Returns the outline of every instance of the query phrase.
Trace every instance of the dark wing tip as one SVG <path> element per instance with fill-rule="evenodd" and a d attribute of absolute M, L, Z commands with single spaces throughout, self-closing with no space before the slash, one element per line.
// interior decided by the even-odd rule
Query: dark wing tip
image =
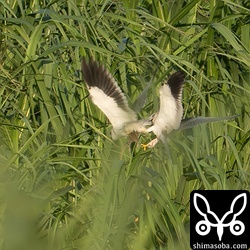
<path fill-rule="evenodd" d="M 103 90 L 106 94 L 110 94 L 110 89 L 112 86 L 112 90 L 115 86 L 114 85 L 115 80 L 113 78 L 105 68 L 101 64 L 99 67 L 99 64 L 91 58 L 87 61 L 84 57 L 82 60 L 82 72 L 84 80 L 90 89 L 92 87 L 97 87 Z"/>
<path fill-rule="evenodd" d="M 167 82 L 171 90 L 171 92 L 175 99 L 179 99 L 181 97 L 183 85 L 184 84 L 185 76 L 186 74 L 182 71 L 178 71 L 171 75 Z"/>
<path fill-rule="evenodd" d="M 82 72 L 84 80 L 88 86 L 89 87 L 98 86 L 98 72 L 103 71 L 100 66 L 99 67 L 96 61 L 94 61 L 91 57 L 87 62 L 86 58 L 83 58 L 81 62 Z"/>
<path fill-rule="evenodd" d="M 105 69 L 103 65 L 99 66 L 97 62 L 92 59 L 92 58 L 87 61 L 84 57 L 81 63 L 82 68 L 82 72 L 84 80 L 89 88 L 94 87 L 96 87 L 100 89 L 108 96 L 114 99 L 119 106 L 123 108 L 127 106 L 127 103 L 123 94 L 112 75 Z"/>

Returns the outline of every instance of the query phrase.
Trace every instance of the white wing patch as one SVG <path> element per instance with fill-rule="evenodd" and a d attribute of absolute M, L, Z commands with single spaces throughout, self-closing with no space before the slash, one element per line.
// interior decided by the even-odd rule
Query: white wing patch
<path fill-rule="evenodd" d="M 170 133 L 171 131 L 179 128 L 183 113 L 183 109 L 181 105 L 178 108 L 177 105 L 176 100 L 171 93 L 170 87 L 166 84 L 160 88 L 160 109 L 154 122 L 154 125 L 147 130 L 149 132 L 153 131 L 156 136 L 159 138 L 163 131 Z"/>
<path fill-rule="evenodd" d="M 170 87 L 166 84 L 161 87 L 160 92 L 160 110 L 157 118 L 155 123 L 159 126 L 164 128 L 165 131 L 166 129 L 168 134 L 169 133 L 173 130 L 179 128 L 183 113 L 183 109 L 181 104 L 178 108 L 176 100 L 171 93 Z"/>
<path fill-rule="evenodd" d="M 181 121 L 183 113 L 183 109 L 181 101 L 182 89 L 184 81 L 185 76 L 184 72 L 179 71 L 170 76 L 168 80 L 160 89 L 160 109 L 155 119 L 152 120 L 154 125 L 147 129 L 147 133 L 152 132 L 156 135 L 156 138 L 154 139 L 146 145 L 143 145 L 144 148 L 149 147 L 154 147 L 160 139 L 166 146 L 166 138 L 163 133 L 169 134 L 172 130 L 177 130 L 180 126 Z"/>
<path fill-rule="evenodd" d="M 107 117 L 112 125 L 114 130 L 119 130 L 125 127 L 126 123 L 137 121 L 137 117 L 134 111 L 128 108 L 126 109 L 128 110 L 121 109 L 114 100 L 114 99 L 106 95 L 100 88 L 96 87 L 92 87 L 88 89 L 92 100 L 94 104 L 98 106 Z"/>

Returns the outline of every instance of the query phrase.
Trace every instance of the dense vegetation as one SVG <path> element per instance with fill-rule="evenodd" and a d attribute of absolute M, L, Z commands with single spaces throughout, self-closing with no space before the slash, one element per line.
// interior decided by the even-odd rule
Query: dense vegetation
<path fill-rule="evenodd" d="M 55 0 L 0 0 L 0 215 L 0 249 L 189 249 L 189 194 L 194 189 L 249 189 L 250 159 L 250 5 L 248 0 L 219 0 L 141 1 Z M 104 115 L 91 102 L 81 77 L 80 66 L 81 58 L 86 56 L 94 58 L 102 63 L 114 76 L 129 99 L 130 104 L 139 110 L 142 118 L 158 109 L 158 90 L 161 83 L 172 73 L 179 69 L 187 73 L 183 96 L 184 117 L 205 116 L 222 116 L 240 114 L 238 118 L 228 121 L 203 125 L 169 135 L 169 147 L 167 151 L 160 143 L 153 149 L 144 150 L 138 145 L 129 145 L 126 138 L 113 142 L 110 138 L 110 125 Z M 149 142 L 149 136 L 140 136 L 140 142 Z M 145 98 L 139 96 L 145 88 L 144 94 Z"/>

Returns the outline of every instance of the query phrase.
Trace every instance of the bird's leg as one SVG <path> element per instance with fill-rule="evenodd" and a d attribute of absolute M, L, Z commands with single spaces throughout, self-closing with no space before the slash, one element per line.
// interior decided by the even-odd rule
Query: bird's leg
<path fill-rule="evenodd" d="M 147 144 L 141 144 L 141 146 L 145 152 L 146 148 L 147 150 Z"/>
<path fill-rule="evenodd" d="M 158 138 L 156 138 L 154 139 L 147 144 L 141 144 L 141 145 L 145 151 L 147 148 L 151 148 L 155 147 L 155 146 L 158 142 L 159 141 Z"/>

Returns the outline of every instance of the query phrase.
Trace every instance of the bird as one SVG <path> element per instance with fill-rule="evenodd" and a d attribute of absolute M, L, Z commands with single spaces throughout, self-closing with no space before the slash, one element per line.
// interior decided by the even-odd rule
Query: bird
<path fill-rule="evenodd" d="M 112 75 L 105 69 L 103 65 L 99 66 L 97 62 L 91 59 L 87 62 L 84 57 L 81 62 L 83 78 L 87 86 L 92 102 L 105 114 L 112 125 L 111 136 L 113 140 L 115 140 L 122 136 L 127 136 L 133 141 L 137 141 L 138 134 L 141 133 L 146 132 L 146 126 L 151 124 L 151 121 L 147 119 L 138 120 L 136 112 L 129 107 L 127 99 L 116 81 Z"/>
<path fill-rule="evenodd" d="M 93 103 L 98 106 L 101 111 L 106 115 L 112 125 L 111 136 L 113 140 L 115 140 L 122 136 L 128 136 L 131 141 L 138 142 L 138 137 L 140 133 L 145 134 L 154 133 L 156 137 L 147 144 L 140 144 L 144 149 L 153 148 L 161 140 L 166 147 L 166 135 L 176 131 L 185 130 L 201 124 L 233 119 L 238 117 L 241 115 L 234 115 L 222 117 L 205 117 L 199 116 L 182 119 L 183 114 L 182 97 L 182 93 L 185 80 L 185 73 L 182 71 L 178 71 L 171 75 L 168 79 L 164 81 L 159 91 L 160 101 L 160 107 L 158 112 L 151 114 L 148 118 L 139 120 L 135 111 L 129 107 L 127 99 L 116 81 L 109 71 L 92 59 L 88 60 L 88 61 L 83 57 L 81 64 L 83 77 Z M 149 85 L 143 91 L 141 95 L 145 99 Z"/>
<path fill-rule="evenodd" d="M 115 140 L 122 136 L 129 136 L 133 141 L 137 141 L 133 137 L 137 137 L 139 133 L 147 134 L 153 132 L 157 137 L 147 144 L 141 144 L 144 149 L 154 147 L 159 140 L 165 141 L 164 133 L 168 133 L 179 128 L 182 119 L 183 109 L 181 101 L 183 85 L 185 77 L 185 73 L 183 71 L 179 71 L 170 76 L 170 77 L 160 88 L 160 108 L 158 112 L 151 115 L 146 119 L 138 119 L 136 112 L 129 107 L 127 99 L 115 79 L 103 65 L 100 65 L 92 59 L 88 61 L 83 57 L 81 64 L 83 77 L 93 103 L 98 106 L 101 111 L 106 115 L 112 125 L 111 137 Z"/>
<path fill-rule="evenodd" d="M 159 91 L 160 95 L 160 108 L 158 112 L 151 115 L 153 125 L 147 129 L 146 133 L 153 132 L 157 137 L 151 141 L 147 144 L 142 144 L 143 149 L 150 148 L 154 148 L 160 139 L 166 146 L 166 139 L 165 134 L 169 134 L 174 130 L 178 130 L 181 124 L 183 113 L 182 99 L 182 95 L 183 87 L 185 79 L 185 73 L 182 71 L 177 71 L 169 77 L 169 79 L 161 86 Z"/>

